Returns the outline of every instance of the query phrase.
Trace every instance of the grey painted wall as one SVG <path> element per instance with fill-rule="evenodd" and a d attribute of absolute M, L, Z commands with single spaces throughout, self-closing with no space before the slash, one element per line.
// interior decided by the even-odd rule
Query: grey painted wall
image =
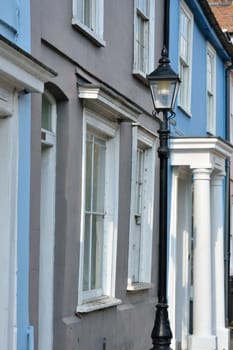
<path fill-rule="evenodd" d="M 132 75 L 133 55 L 133 0 L 105 0 L 105 10 L 104 37 L 107 47 L 99 48 L 71 25 L 72 11 L 72 1 L 54 0 L 31 0 L 32 20 L 32 54 L 56 71 L 58 75 L 47 87 L 57 101 L 57 145 L 55 255 L 54 298 L 54 350 L 88 350 L 129 349 L 139 350 L 151 347 L 150 334 L 153 326 L 157 276 L 158 202 L 158 162 L 156 162 L 155 205 L 152 279 L 156 285 L 147 291 L 134 293 L 126 292 L 128 264 L 131 164 L 131 126 L 129 122 L 122 122 L 120 126 L 120 174 L 117 255 L 116 296 L 123 301 L 120 306 L 77 316 L 75 314 L 78 292 L 79 252 L 81 206 L 82 121 L 83 104 L 78 98 L 76 68 L 94 82 L 100 82 L 139 107 L 142 112 L 139 118 L 140 123 L 155 134 L 159 128 L 158 121 L 151 119 L 152 104 L 148 87 Z M 37 349 L 39 262 L 40 217 L 40 154 L 41 150 L 40 139 L 41 98 L 34 95 L 32 103 L 32 142 L 31 169 L 31 248 L 30 271 L 30 318 L 35 327 L 35 350 Z M 155 38 L 156 62 L 159 57 L 162 45 L 162 25 L 160 21 L 162 17 L 162 1 L 156 1 L 156 34 Z"/>

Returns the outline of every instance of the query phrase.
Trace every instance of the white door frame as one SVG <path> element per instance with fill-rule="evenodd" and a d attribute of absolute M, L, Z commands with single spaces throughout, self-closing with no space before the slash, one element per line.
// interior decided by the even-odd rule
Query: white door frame
<path fill-rule="evenodd" d="M 54 256 L 55 234 L 55 196 L 56 174 L 56 103 L 52 96 L 46 92 L 46 96 L 51 103 L 52 113 L 52 131 L 42 130 L 44 138 L 41 142 L 42 149 L 41 152 L 41 181 L 40 214 L 40 244 L 39 289 L 39 331 L 38 350 L 52 350 L 53 346 L 53 304 L 54 298 L 53 294 L 54 288 Z"/>
<path fill-rule="evenodd" d="M 0 276 L 1 280 L 0 297 L 0 329 L 1 349 L 16 349 L 17 341 L 17 253 L 17 208 L 18 178 L 18 124 L 19 120 L 18 115 L 18 97 L 16 93 L 12 96 L 13 100 L 14 112 L 11 116 L 4 118 L 0 118 L 0 214 L 0 230 L 1 234 L 0 257 Z"/>
<path fill-rule="evenodd" d="M 169 310 L 172 332 L 173 332 L 172 349 L 187 349 L 188 345 L 190 310 L 190 296 L 191 292 L 190 283 L 190 266 L 191 246 L 192 214 L 192 186 L 191 173 L 183 168 L 175 167 L 172 170 L 172 178 L 171 209 L 170 243 L 169 276 L 168 292 L 169 300 Z"/>

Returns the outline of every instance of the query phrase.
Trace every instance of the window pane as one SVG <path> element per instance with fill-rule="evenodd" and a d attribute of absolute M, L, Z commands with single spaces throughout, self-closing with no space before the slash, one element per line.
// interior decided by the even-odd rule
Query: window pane
<path fill-rule="evenodd" d="M 85 0 L 84 3 L 84 24 L 86 24 L 89 28 L 91 25 L 91 0 Z"/>
<path fill-rule="evenodd" d="M 141 239 L 141 225 L 135 225 L 134 240 L 133 244 L 132 259 L 132 282 L 135 283 L 139 282 L 140 280 L 140 257 Z"/>
<path fill-rule="evenodd" d="M 105 188 L 105 163 L 106 141 L 95 135 L 87 132 L 86 151 L 86 196 L 85 194 L 86 202 L 85 230 L 84 247 L 83 290 L 86 291 L 96 289 L 100 289 L 102 285 L 103 248 L 104 210 Z"/>
<path fill-rule="evenodd" d="M 149 32 L 148 28 L 149 22 L 143 18 L 138 14 L 137 16 L 136 29 L 136 41 L 137 59 L 138 69 L 143 72 L 147 74 L 148 66 L 149 52 L 148 48 Z"/>
<path fill-rule="evenodd" d="M 92 247 L 91 252 L 92 250 L 91 259 L 91 289 L 100 289 L 102 286 L 102 274 L 103 252 L 103 216 L 95 215 L 93 215 L 92 239 Z"/>
<path fill-rule="evenodd" d="M 180 56 L 187 62 L 188 62 L 189 38 L 189 28 L 190 22 L 187 16 L 182 12 L 181 11 L 180 26 Z"/>
<path fill-rule="evenodd" d="M 141 245 L 141 240 L 142 228 L 141 224 L 142 210 L 143 195 L 144 173 L 144 163 L 145 151 L 141 149 L 138 149 L 137 152 L 136 175 L 135 192 L 136 192 L 135 215 L 134 239 L 133 243 L 132 260 L 133 269 L 132 270 L 132 282 L 139 282 L 140 278 L 140 267 Z"/>
<path fill-rule="evenodd" d="M 207 95 L 207 130 L 212 133 L 214 133 L 214 99 L 212 95 L 208 94 Z"/>
<path fill-rule="evenodd" d="M 212 92 L 213 90 L 213 77 L 214 73 L 213 66 L 213 56 L 209 53 L 207 53 L 207 89 Z"/>
<path fill-rule="evenodd" d="M 136 213 L 141 215 L 142 209 L 142 201 L 143 183 L 144 164 L 144 151 L 139 149 L 138 148 L 137 155 L 137 167 L 136 172 L 137 170 L 136 177 Z"/>
<path fill-rule="evenodd" d="M 188 69 L 185 65 L 181 63 L 180 66 L 180 77 L 181 81 L 180 90 L 180 101 L 181 105 L 187 108 L 188 106 L 188 88 L 187 90 L 188 82 Z"/>
<path fill-rule="evenodd" d="M 51 104 L 48 99 L 45 95 L 42 95 L 42 119 L 41 124 L 42 128 L 48 130 L 48 131 L 52 131 L 52 108 Z"/>
<path fill-rule="evenodd" d="M 91 205 L 92 187 L 92 153 L 93 155 L 92 148 L 92 136 L 90 135 L 87 136 L 86 149 L 86 202 L 85 200 L 86 211 L 90 211 L 91 209 Z"/>
<path fill-rule="evenodd" d="M 100 213 L 101 211 L 103 214 L 104 208 L 104 197 L 105 193 L 104 189 L 105 179 L 105 149 L 106 151 L 105 141 L 98 138 L 95 138 L 94 153 L 94 159 L 93 180 L 93 210 Z"/>
<path fill-rule="evenodd" d="M 96 15 L 97 17 L 96 10 L 96 0 L 83 0 L 83 23 L 90 28 L 90 29 L 94 31 L 96 28 Z"/>
<path fill-rule="evenodd" d="M 141 11 L 145 16 L 149 16 L 149 0 L 137 0 L 137 8 L 141 10 Z"/>
<path fill-rule="evenodd" d="M 91 248 L 90 243 L 91 225 L 91 221 L 90 223 L 91 216 L 88 214 L 86 214 L 85 217 L 85 227 L 84 246 L 84 257 L 83 276 L 83 290 L 86 291 L 90 289 L 89 287 L 90 283 L 89 284 L 90 276 L 90 267 L 89 269 L 90 264 L 90 260 Z"/>

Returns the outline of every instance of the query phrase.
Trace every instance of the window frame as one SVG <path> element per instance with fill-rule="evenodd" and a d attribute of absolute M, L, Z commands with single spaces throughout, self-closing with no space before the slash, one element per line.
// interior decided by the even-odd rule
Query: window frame
<path fill-rule="evenodd" d="M 84 107 L 83 114 L 83 142 L 82 177 L 82 198 L 81 221 L 80 248 L 80 256 L 78 298 L 77 312 L 89 312 L 95 310 L 100 309 L 119 304 L 121 301 L 115 298 L 116 257 L 118 222 L 118 197 L 119 175 L 119 124 L 115 121 L 111 121 Z M 103 279 L 102 290 L 97 290 L 83 291 L 84 254 L 85 218 L 85 201 L 86 195 L 85 191 L 86 175 L 86 138 L 87 132 L 93 132 L 94 134 L 101 135 L 106 139 L 106 155 L 105 178 L 105 193 L 109 194 L 105 198 L 105 213 L 103 237 L 104 242 L 103 247 L 103 271 L 102 275 Z"/>
<path fill-rule="evenodd" d="M 178 105 L 191 117 L 191 97 L 192 75 L 192 58 L 193 36 L 193 14 L 185 3 L 182 0 L 180 4 L 179 27 L 179 55 L 178 59 L 179 65 L 179 74 L 181 79 L 181 83 L 178 96 Z M 181 56 L 181 18 L 182 12 L 186 17 L 188 21 L 188 25 L 187 42 L 189 43 L 187 47 L 187 60 L 183 59 L 185 58 Z"/>
<path fill-rule="evenodd" d="M 84 23 L 84 12 L 81 16 L 80 13 L 80 9 L 81 9 L 83 13 L 83 4 L 85 0 L 73 0 L 72 13 L 73 11 L 72 21 L 72 25 L 86 36 L 94 43 L 98 46 L 103 48 L 106 44 L 106 43 L 103 37 L 104 33 L 104 0 L 92 0 L 90 1 L 95 2 L 95 16 L 92 12 L 91 17 L 95 19 L 94 20 L 96 24 L 95 23 L 95 28 L 91 29 L 88 25 Z"/>
<path fill-rule="evenodd" d="M 55 227 L 55 213 L 56 191 L 56 154 L 57 122 L 57 104 L 55 99 L 46 89 L 41 99 L 46 98 L 50 108 L 51 129 L 42 128 L 43 108 L 41 110 L 41 172 L 40 205 L 40 246 L 39 269 L 39 309 L 38 338 L 38 350 L 43 349 L 47 346 L 52 349 L 53 341 L 53 296 L 54 286 L 53 282 L 54 278 L 54 263 Z M 44 304 L 45 297 L 47 301 L 46 306 Z"/>
<path fill-rule="evenodd" d="M 207 132 L 211 134 L 215 135 L 216 131 L 216 52 L 213 47 L 209 42 L 207 42 L 206 53 L 206 100 L 207 98 L 206 104 L 207 108 L 206 112 L 207 118 Z M 211 86 L 211 90 L 209 90 L 208 81 L 208 56 L 211 56 Z M 211 102 L 211 106 L 209 106 L 210 100 Z M 212 112 L 210 116 L 210 114 L 211 110 Z"/>
<path fill-rule="evenodd" d="M 155 165 L 155 161 L 156 148 L 155 143 L 156 137 L 141 128 L 137 126 L 133 126 L 132 131 L 132 158 L 131 181 L 131 197 L 130 220 L 129 246 L 128 269 L 128 280 L 127 291 L 136 291 L 150 288 L 153 286 L 151 282 L 152 252 L 153 226 L 154 199 Z M 135 245 L 136 235 L 135 235 L 138 217 L 138 213 L 136 213 L 136 185 L 137 154 L 138 150 L 144 150 L 144 170 L 143 177 L 142 200 L 142 211 L 139 224 L 141 225 L 140 242 L 141 247 L 138 256 L 138 281 L 133 281 L 134 265 L 134 256 L 133 252 Z"/>
<path fill-rule="evenodd" d="M 154 68 L 155 63 L 154 58 L 155 42 L 154 44 L 155 36 L 155 4 L 153 0 L 144 0 L 148 2 L 148 14 L 143 13 L 143 11 L 139 8 L 137 4 L 138 0 L 134 0 L 134 54 L 133 71 L 133 75 L 146 83 L 146 75 L 150 73 Z M 146 53 L 144 50 L 143 61 L 146 61 L 146 68 L 140 69 L 140 63 L 138 58 L 137 37 L 138 39 L 137 32 L 137 23 L 138 17 L 139 17 L 146 22 L 148 22 L 147 29 L 145 27 L 144 36 L 148 35 L 145 39 L 146 45 Z M 147 57 L 145 60 L 145 56 Z"/>

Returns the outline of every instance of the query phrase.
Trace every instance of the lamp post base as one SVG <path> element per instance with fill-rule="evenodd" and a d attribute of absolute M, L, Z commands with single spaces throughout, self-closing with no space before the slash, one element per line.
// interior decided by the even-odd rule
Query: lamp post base
<path fill-rule="evenodd" d="M 157 310 L 156 311 L 156 315 L 155 320 L 154 327 L 151 334 L 153 347 L 149 350 L 171 350 L 170 346 L 172 337 L 172 334 L 168 317 L 168 305 L 165 303 L 160 303 L 156 305 Z"/>

